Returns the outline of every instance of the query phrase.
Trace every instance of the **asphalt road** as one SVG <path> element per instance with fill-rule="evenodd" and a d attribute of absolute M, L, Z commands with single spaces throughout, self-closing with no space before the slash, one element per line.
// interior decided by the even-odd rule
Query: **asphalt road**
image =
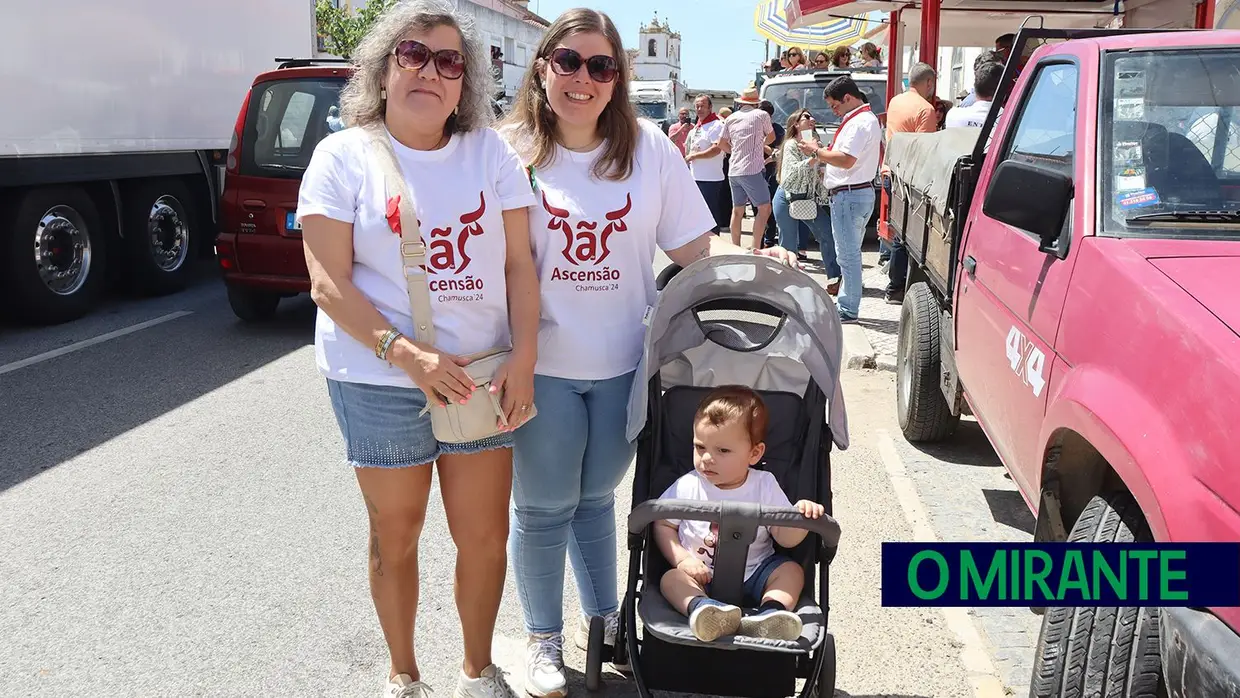
<path fill-rule="evenodd" d="M 0 326 L 0 539 L 0 686 L 4 695 L 53 696 L 83 691 L 106 696 L 378 695 L 385 677 L 386 655 L 366 585 L 366 521 L 353 474 L 341 461 L 341 441 L 312 355 L 313 306 L 305 296 L 284 303 L 276 321 L 264 326 L 244 326 L 232 316 L 218 281 L 209 272 L 189 291 L 145 301 L 118 301 L 78 323 L 34 330 Z M 849 372 L 844 380 L 853 446 L 833 455 L 836 513 L 844 531 L 832 576 L 831 624 L 839 647 L 839 696 L 960 697 L 1021 692 L 1037 620 L 1027 612 L 1004 615 L 881 607 L 878 576 L 881 541 L 926 539 L 1027 538 L 1028 515 L 974 425 L 959 443 L 931 453 L 910 448 L 895 429 L 892 375 Z M 452 595 L 452 546 L 435 493 L 422 544 L 423 590 L 417 632 L 423 673 L 441 695 L 453 689 L 461 656 Z M 495 658 L 520 688 L 524 638 L 511 574 L 494 645 Z M 584 654 L 571 647 L 566 658 L 580 696 Z M 634 686 L 609 675 L 608 695 L 635 695 Z M 628 481 L 620 490 L 619 518 L 629 510 Z M 571 585 L 566 600 L 570 619 L 578 607 Z"/>

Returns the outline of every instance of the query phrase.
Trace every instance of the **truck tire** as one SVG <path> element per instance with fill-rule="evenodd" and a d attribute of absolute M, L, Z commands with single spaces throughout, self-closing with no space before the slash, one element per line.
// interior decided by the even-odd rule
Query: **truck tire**
<path fill-rule="evenodd" d="M 2 241 L 3 252 L 0 256 L 0 286 L 5 292 L 4 306 L 7 315 L 20 322 L 38 325 L 60 324 L 85 316 L 97 306 L 106 285 L 106 240 L 95 203 L 85 191 L 77 186 L 39 188 L 29 191 L 17 200 L 8 219 L 0 221 L 0 235 L 7 231 L 9 237 Z"/>
<path fill-rule="evenodd" d="M 228 301 L 235 315 L 243 321 L 252 323 L 270 320 L 276 313 L 281 297 L 277 293 L 228 284 L 226 286 Z"/>
<path fill-rule="evenodd" d="M 953 433 L 959 421 L 959 415 L 953 415 L 940 387 L 940 322 L 938 305 L 926 282 L 918 282 L 908 289 L 903 304 L 900 320 L 896 371 L 898 420 L 904 437 L 911 442 L 930 442 L 944 440 Z"/>
<path fill-rule="evenodd" d="M 129 282 L 135 291 L 151 295 L 164 295 L 182 290 L 187 286 L 194 262 L 198 220 L 195 216 L 194 202 L 187 186 L 178 179 L 138 180 L 125 191 L 123 199 L 123 244 L 127 257 Z"/>
<path fill-rule="evenodd" d="M 1155 608 L 1123 607 L 1050 607 L 1046 611 L 1036 649 L 1030 692 L 1031 698 L 1079 696 L 1105 696 L 1109 698 L 1158 698 L 1165 695 L 1159 641 L 1159 610 Z M 1128 492 L 1116 491 L 1094 496 L 1071 529 L 1067 542 L 1133 543 L 1154 541 L 1148 526 L 1136 502 Z"/>

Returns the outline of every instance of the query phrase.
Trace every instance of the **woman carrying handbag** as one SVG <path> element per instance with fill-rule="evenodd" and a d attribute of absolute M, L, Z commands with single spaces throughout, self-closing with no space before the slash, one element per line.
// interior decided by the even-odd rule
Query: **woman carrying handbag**
<path fill-rule="evenodd" d="M 340 97 L 346 127 L 318 144 L 301 184 L 298 208 L 314 302 L 319 306 L 315 335 L 316 363 L 323 376 L 369 520 L 369 578 L 371 594 L 390 656 L 384 698 L 427 698 L 412 641 L 419 598 L 418 548 L 432 482 L 431 464 L 437 462 L 440 492 L 457 555 L 455 595 L 465 650 L 454 696 L 500 698 L 514 694 L 491 657 L 492 638 L 505 579 L 513 431 L 533 414 L 533 374 L 537 347 L 539 292 L 529 239 L 529 208 L 536 200 L 515 152 L 491 129 L 490 68 L 481 39 L 470 22 L 442 0 L 406 0 L 384 12 L 353 53 L 357 68 Z"/>
<path fill-rule="evenodd" d="M 823 261 L 823 266 L 829 282 L 826 290 L 833 295 L 838 294 L 841 272 L 837 263 L 828 204 L 829 199 L 824 185 L 821 166 L 800 151 L 797 144 L 805 140 L 818 142 L 813 115 L 807 109 L 800 109 L 791 115 L 786 125 L 785 136 L 779 152 L 780 185 L 773 198 L 773 213 L 779 232 L 779 247 L 786 249 L 796 249 L 802 224 L 807 225 L 818 242 Z"/>

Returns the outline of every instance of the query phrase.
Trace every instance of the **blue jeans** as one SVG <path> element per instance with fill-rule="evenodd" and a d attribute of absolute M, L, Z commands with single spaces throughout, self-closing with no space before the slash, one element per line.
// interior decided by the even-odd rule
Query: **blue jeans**
<path fill-rule="evenodd" d="M 799 244 L 801 236 L 800 231 L 802 223 L 807 226 L 818 242 L 823 259 L 824 268 L 828 278 L 839 278 L 840 268 L 837 262 L 832 230 L 832 220 L 827 207 L 819 207 L 817 219 L 809 221 L 800 221 L 791 217 L 788 203 L 784 189 L 780 187 L 773 198 L 773 214 L 779 230 L 779 247 L 793 251 L 804 248 Z"/>
<path fill-rule="evenodd" d="M 574 380 L 535 375 L 536 417 L 514 432 L 514 518 L 510 540 L 510 552 L 527 630 L 531 635 L 563 631 L 563 596 L 566 552 L 571 559 L 583 611 L 587 616 L 603 616 L 619 608 L 617 581 L 617 547 L 614 512 L 614 494 L 636 453 L 637 445 L 626 440 L 628 398 L 636 372 L 605 380 Z"/>
<path fill-rule="evenodd" d="M 867 223 L 873 212 L 875 193 L 874 188 L 867 188 L 838 192 L 831 197 L 830 214 L 837 259 L 842 273 L 842 283 L 838 303 L 841 317 L 858 318 L 862 292 L 862 265 L 861 248 Z"/>

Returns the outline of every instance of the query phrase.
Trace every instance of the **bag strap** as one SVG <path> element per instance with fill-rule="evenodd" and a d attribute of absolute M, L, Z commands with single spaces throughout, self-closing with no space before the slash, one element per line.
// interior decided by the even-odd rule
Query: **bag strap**
<path fill-rule="evenodd" d="M 398 225 L 393 228 L 401 236 L 400 249 L 402 260 L 402 269 L 410 302 L 416 340 L 433 346 L 435 339 L 429 282 L 425 265 L 427 253 L 421 234 L 409 189 L 402 173 L 385 125 L 375 124 L 366 128 L 372 148 L 384 177 L 387 217 L 391 226 L 398 210 Z"/>

